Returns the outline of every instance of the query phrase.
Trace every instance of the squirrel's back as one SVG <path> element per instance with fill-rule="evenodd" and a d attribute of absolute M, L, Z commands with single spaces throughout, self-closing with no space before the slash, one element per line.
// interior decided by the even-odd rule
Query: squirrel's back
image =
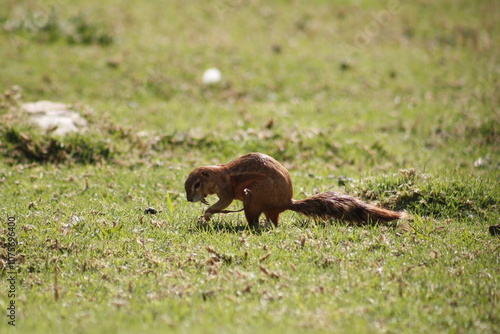
<path fill-rule="evenodd" d="M 288 170 L 273 158 L 265 154 L 259 153 L 249 153 L 229 162 L 228 164 L 224 165 L 231 174 L 240 174 L 251 173 L 253 174 L 260 173 L 264 176 L 276 179 L 281 179 L 291 184 L 291 178 Z"/>

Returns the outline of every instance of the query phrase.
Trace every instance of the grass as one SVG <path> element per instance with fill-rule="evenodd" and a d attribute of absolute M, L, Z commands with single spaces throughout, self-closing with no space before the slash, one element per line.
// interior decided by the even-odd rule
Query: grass
<path fill-rule="evenodd" d="M 499 223 L 499 77 L 498 64 L 499 6 L 496 1 L 386 2 L 375 1 L 254 2 L 230 1 L 192 2 L 74 1 L 7 1 L 0 3 L 0 143 L 0 231 L 0 306 L 5 312 L 11 300 L 16 302 L 16 327 L 9 326 L 4 315 L 0 324 L 3 332 L 50 333 L 225 332 L 297 332 L 332 333 L 413 332 L 489 333 L 500 332 L 498 237 L 489 235 L 488 227 Z M 296 199 L 331 189 L 352 194 L 385 207 L 408 211 L 413 217 L 394 226 L 353 227 L 340 222 L 320 222 L 285 212 L 280 228 L 249 231 L 242 214 L 219 215 L 208 226 L 196 222 L 205 207 L 186 202 L 182 183 L 195 166 L 227 162 L 249 151 L 268 153 L 283 163 L 292 173 Z M 91 125 L 87 133 L 56 138 L 27 124 L 19 113 L 19 103 L 48 99 L 75 104 Z M 8 219 L 16 217 L 16 298 L 9 297 Z M 221 83 L 207 87 L 201 80 L 204 69 L 217 66 L 224 76 Z M 157 215 L 144 214 L 146 207 L 157 208 Z"/>

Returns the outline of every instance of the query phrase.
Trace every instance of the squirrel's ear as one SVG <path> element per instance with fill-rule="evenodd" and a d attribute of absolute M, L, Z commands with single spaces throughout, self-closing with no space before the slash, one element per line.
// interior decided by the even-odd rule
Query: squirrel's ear
<path fill-rule="evenodd" d="M 208 178 L 209 177 L 209 173 L 207 171 L 203 171 L 202 170 L 201 175 Z"/>

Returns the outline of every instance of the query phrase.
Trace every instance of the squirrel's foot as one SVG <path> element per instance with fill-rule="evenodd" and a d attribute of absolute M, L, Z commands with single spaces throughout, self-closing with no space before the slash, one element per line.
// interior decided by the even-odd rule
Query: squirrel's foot
<path fill-rule="evenodd" d="M 203 216 L 202 215 L 199 219 L 203 222 L 207 222 L 210 221 L 211 217 L 213 214 L 213 213 L 206 211 Z"/>

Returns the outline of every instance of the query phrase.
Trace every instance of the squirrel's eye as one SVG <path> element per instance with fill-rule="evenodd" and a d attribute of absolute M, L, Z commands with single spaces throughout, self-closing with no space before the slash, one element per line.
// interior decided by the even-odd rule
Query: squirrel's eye
<path fill-rule="evenodd" d="M 201 182 L 199 181 L 197 181 L 194 185 L 194 187 L 195 189 L 199 187 Z"/>

